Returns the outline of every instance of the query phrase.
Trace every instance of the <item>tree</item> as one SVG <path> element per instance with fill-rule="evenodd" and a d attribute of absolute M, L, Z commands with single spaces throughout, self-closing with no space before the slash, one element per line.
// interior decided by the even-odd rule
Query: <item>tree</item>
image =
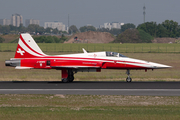
<path fill-rule="evenodd" d="M 52 28 L 48 27 L 45 29 L 46 34 L 47 33 L 51 33 L 52 32 Z"/>
<path fill-rule="evenodd" d="M 38 43 L 60 43 L 61 41 L 62 40 L 55 36 L 37 36 L 39 37 L 34 37 L 34 40 Z"/>
<path fill-rule="evenodd" d="M 45 31 L 44 27 L 39 27 L 41 26 L 37 27 L 36 32 L 36 33 L 43 34 Z"/>
<path fill-rule="evenodd" d="M 117 35 L 121 33 L 121 29 L 114 28 L 113 27 L 110 31 L 109 28 L 100 28 L 98 29 L 97 30 L 97 31 L 102 32 L 108 32 L 114 35 Z"/>
<path fill-rule="evenodd" d="M 97 31 L 102 32 L 110 32 L 109 28 L 98 28 Z"/>
<path fill-rule="evenodd" d="M 78 33 L 79 31 L 75 25 L 71 25 L 69 28 L 68 32 L 72 34 L 73 33 Z"/>
<path fill-rule="evenodd" d="M 132 28 L 130 29 L 135 29 L 137 27 L 135 25 L 131 23 L 128 23 L 121 26 L 121 32 L 124 32 L 126 30 Z"/>
<path fill-rule="evenodd" d="M 34 24 L 30 24 L 27 28 L 28 31 L 32 33 L 35 32 L 37 35 L 37 33 L 41 34 L 45 31 L 43 27 L 41 27 L 38 25 Z"/>
<path fill-rule="evenodd" d="M 11 25 L 9 25 L 10 29 L 12 33 L 18 33 L 19 32 L 18 27 Z"/>
<path fill-rule="evenodd" d="M 121 33 L 121 29 L 113 28 L 109 31 L 109 32 L 114 35 L 117 35 Z"/>
<path fill-rule="evenodd" d="M 168 37 L 168 32 L 166 28 L 161 24 L 158 24 L 156 33 L 156 37 L 160 37 L 160 38 L 164 37 Z"/>
<path fill-rule="evenodd" d="M 54 29 L 52 29 L 52 33 L 57 34 L 59 34 L 59 30 L 56 28 Z"/>
<path fill-rule="evenodd" d="M 151 36 L 156 37 L 157 27 L 157 26 L 156 22 L 148 22 L 138 25 L 137 29 L 139 29 L 137 30 L 141 29 L 147 33 L 149 33 Z"/>
<path fill-rule="evenodd" d="M 117 43 L 121 43 L 119 42 L 124 43 L 149 43 L 153 42 L 151 41 L 153 38 L 151 35 L 140 29 L 139 30 L 135 29 L 127 29 L 127 30 L 119 35 L 118 36 L 113 42 Z"/>
<path fill-rule="evenodd" d="M 10 29 L 11 30 L 9 26 L 7 25 L 3 26 L 2 25 L 0 33 L 7 34 L 5 33 L 10 33 Z"/>
<path fill-rule="evenodd" d="M 151 35 L 140 29 L 138 30 L 139 32 L 139 37 L 142 41 L 142 43 L 152 43 L 151 39 L 152 41 L 154 39 Z"/>
<path fill-rule="evenodd" d="M 82 26 L 84 27 L 80 27 L 80 31 L 82 32 L 91 31 L 96 31 L 96 28 L 93 26 Z"/>
<path fill-rule="evenodd" d="M 2 43 L 6 40 L 4 38 L 0 37 L 0 43 Z"/>
<path fill-rule="evenodd" d="M 116 43 L 121 43 L 119 42 L 124 43 L 141 43 L 142 41 L 141 39 L 140 41 L 139 34 L 139 33 L 137 29 L 128 29 L 119 35 L 118 36 L 114 41 Z"/>
<path fill-rule="evenodd" d="M 64 36 L 64 35 L 63 33 L 60 39 L 60 43 L 64 43 L 64 40 L 65 42 L 68 38 Z"/>
<path fill-rule="evenodd" d="M 18 26 L 17 28 L 19 32 L 26 32 L 26 28 L 22 25 L 24 24 L 20 24 L 19 28 Z"/>
<path fill-rule="evenodd" d="M 168 37 L 179 37 L 180 33 L 177 31 L 179 31 L 179 27 L 178 23 L 172 20 L 165 20 L 162 24 L 163 27 L 166 28 L 166 29 L 168 33 Z"/>

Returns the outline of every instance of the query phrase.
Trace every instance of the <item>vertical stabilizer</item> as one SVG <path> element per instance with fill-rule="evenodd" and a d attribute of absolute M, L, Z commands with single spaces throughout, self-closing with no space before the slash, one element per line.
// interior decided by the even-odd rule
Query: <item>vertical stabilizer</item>
<path fill-rule="evenodd" d="M 47 55 L 43 53 L 39 47 L 31 36 L 31 35 L 27 33 L 22 33 L 24 34 L 20 34 L 18 45 L 16 51 L 14 59 L 15 58 L 27 58 L 42 57 L 47 56 Z"/>

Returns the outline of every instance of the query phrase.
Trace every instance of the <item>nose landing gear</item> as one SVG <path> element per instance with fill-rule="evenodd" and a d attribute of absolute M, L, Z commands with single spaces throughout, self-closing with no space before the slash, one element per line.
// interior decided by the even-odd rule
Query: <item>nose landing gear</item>
<path fill-rule="evenodd" d="M 127 69 L 126 74 L 129 76 L 126 78 L 126 82 L 130 83 L 132 80 L 132 78 L 130 76 L 130 71 L 131 70 Z"/>

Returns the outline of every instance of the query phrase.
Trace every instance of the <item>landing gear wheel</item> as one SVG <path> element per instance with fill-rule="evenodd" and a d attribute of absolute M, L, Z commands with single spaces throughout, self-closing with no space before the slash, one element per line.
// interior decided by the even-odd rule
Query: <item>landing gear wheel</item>
<path fill-rule="evenodd" d="M 131 70 L 127 69 L 126 74 L 129 76 L 126 78 L 126 82 L 130 83 L 132 80 L 130 76 L 130 71 Z"/>
<path fill-rule="evenodd" d="M 74 74 L 72 69 L 68 69 L 70 70 L 66 70 L 62 71 L 62 77 L 63 75 L 62 82 L 65 83 L 73 82 L 74 78 Z M 67 78 L 66 79 L 66 77 L 67 77 Z"/>
<path fill-rule="evenodd" d="M 68 83 L 70 81 L 66 78 L 62 78 L 62 82 L 64 83 Z"/>
<path fill-rule="evenodd" d="M 130 83 L 132 80 L 132 78 L 128 76 L 126 79 L 126 82 Z"/>
<path fill-rule="evenodd" d="M 72 70 L 70 68 L 68 71 L 68 75 L 67 80 L 68 78 L 69 82 L 73 82 L 74 78 L 74 74 Z"/>
<path fill-rule="evenodd" d="M 74 78 L 74 76 L 68 76 L 68 78 L 66 78 L 70 81 L 68 82 L 73 82 Z"/>

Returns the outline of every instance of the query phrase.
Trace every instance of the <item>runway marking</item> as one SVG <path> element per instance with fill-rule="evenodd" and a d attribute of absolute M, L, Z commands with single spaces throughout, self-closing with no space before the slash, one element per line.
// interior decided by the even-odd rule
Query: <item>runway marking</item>
<path fill-rule="evenodd" d="M 180 89 L 0 89 L 0 94 L 56 94 L 73 95 L 125 95 L 132 96 L 130 95 L 137 96 L 180 96 Z"/>
<path fill-rule="evenodd" d="M 55 91 L 59 90 L 57 91 L 180 91 L 180 89 L 0 89 L 0 91 L 25 91 L 23 90 L 28 91 L 49 91 L 50 90 Z"/>

